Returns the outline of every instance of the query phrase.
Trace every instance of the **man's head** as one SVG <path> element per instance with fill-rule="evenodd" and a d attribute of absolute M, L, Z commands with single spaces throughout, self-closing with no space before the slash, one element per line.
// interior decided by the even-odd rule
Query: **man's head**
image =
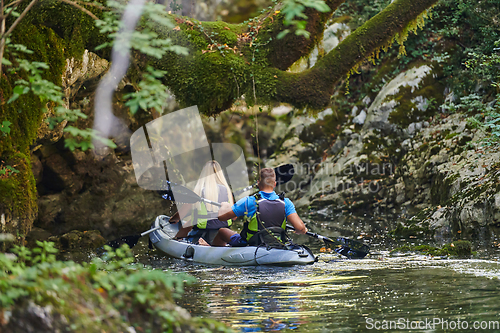
<path fill-rule="evenodd" d="M 262 189 L 268 188 L 273 189 L 276 185 L 276 176 L 274 170 L 271 168 L 264 168 L 260 170 L 259 183 L 259 189 L 264 190 Z"/>

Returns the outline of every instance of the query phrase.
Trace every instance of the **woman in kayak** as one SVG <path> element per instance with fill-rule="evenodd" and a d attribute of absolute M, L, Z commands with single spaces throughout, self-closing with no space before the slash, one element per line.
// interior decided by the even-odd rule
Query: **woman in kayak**
<path fill-rule="evenodd" d="M 188 204 L 182 206 L 180 210 L 170 220 L 178 222 L 181 216 L 186 217 L 192 226 L 186 227 L 182 227 L 176 237 L 181 238 L 187 237 L 189 241 L 203 245 L 210 245 L 214 238 L 220 228 L 228 228 L 232 225 L 232 220 L 221 221 L 217 218 L 218 214 L 218 207 L 201 202 L 192 205 Z M 212 201 L 221 203 L 226 202 L 232 205 L 234 204 L 232 193 L 219 163 L 213 160 L 206 163 L 202 170 L 198 181 L 193 191 L 201 197 Z"/>

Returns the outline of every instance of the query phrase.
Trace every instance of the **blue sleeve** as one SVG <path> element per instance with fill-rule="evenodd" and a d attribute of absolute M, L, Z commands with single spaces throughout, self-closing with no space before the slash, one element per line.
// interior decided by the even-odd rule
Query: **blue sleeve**
<path fill-rule="evenodd" d="M 288 216 L 294 213 L 296 213 L 296 210 L 294 205 L 289 198 L 285 198 L 285 210 L 286 216 Z"/>
<path fill-rule="evenodd" d="M 246 197 L 237 201 L 232 207 L 233 212 L 234 212 L 237 217 L 241 217 L 245 215 L 246 211 L 250 217 L 254 215 L 255 213 L 255 198 L 253 197 Z"/>

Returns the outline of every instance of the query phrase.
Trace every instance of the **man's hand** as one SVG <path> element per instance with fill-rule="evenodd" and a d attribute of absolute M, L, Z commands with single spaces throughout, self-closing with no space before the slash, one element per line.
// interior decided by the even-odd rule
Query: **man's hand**
<path fill-rule="evenodd" d="M 231 209 L 231 204 L 228 202 L 222 202 L 221 205 L 219 212 L 222 211 L 226 211 L 230 209 Z"/>
<path fill-rule="evenodd" d="M 304 226 L 304 229 L 300 230 L 301 231 L 297 230 L 296 229 L 295 233 L 300 234 L 306 234 L 308 231 L 307 227 Z"/>

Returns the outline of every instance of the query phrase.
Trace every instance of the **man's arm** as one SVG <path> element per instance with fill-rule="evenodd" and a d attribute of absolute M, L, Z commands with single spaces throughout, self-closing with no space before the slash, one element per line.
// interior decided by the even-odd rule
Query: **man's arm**
<path fill-rule="evenodd" d="M 298 215 L 297 213 L 293 213 L 289 215 L 288 214 L 287 219 L 295 229 L 295 233 L 300 234 L 304 234 L 308 231 L 304 223 Z"/>
<path fill-rule="evenodd" d="M 223 202 L 222 204 L 221 202 L 221 206 L 218 213 L 218 219 L 221 221 L 227 221 L 227 220 L 236 218 L 236 214 L 233 212 L 231 204 L 227 202 Z"/>

